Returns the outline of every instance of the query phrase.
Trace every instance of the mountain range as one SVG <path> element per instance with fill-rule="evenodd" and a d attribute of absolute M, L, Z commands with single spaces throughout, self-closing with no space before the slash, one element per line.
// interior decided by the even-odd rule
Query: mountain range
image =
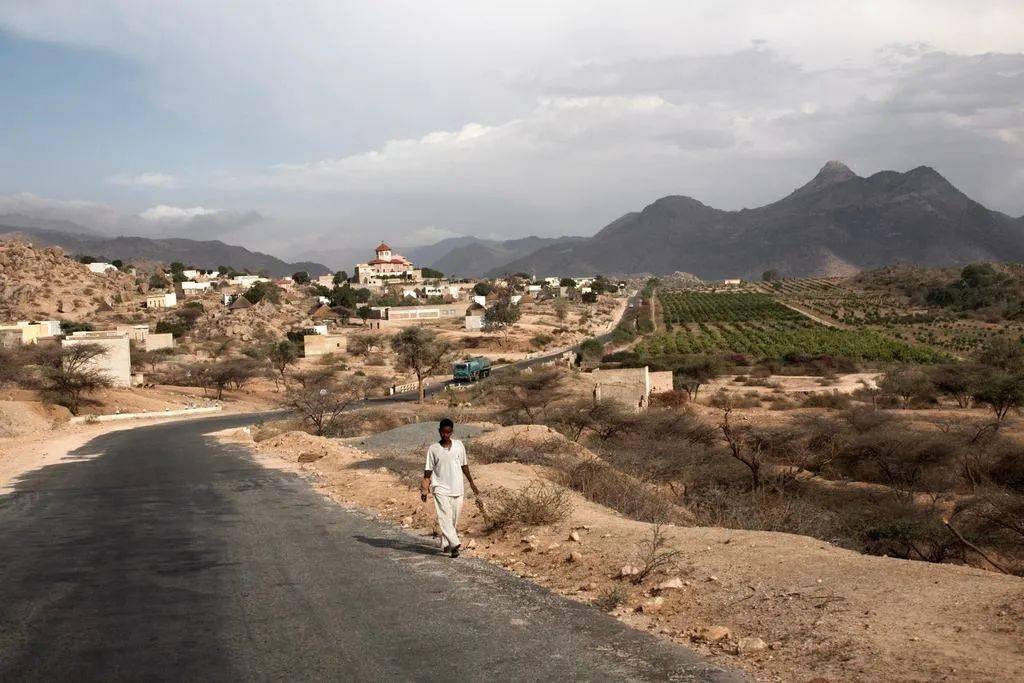
<path fill-rule="evenodd" d="M 541 274 L 665 274 L 682 270 L 706 279 L 737 277 L 755 278 L 770 268 L 789 276 L 844 275 L 862 269 L 900 262 L 928 265 L 947 265 L 986 260 L 1024 261 L 1024 220 L 988 209 L 961 192 L 933 169 L 924 165 L 907 172 L 884 171 L 862 178 L 838 161 L 829 161 L 811 181 L 780 200 L 759 208 L 730 211 L 716 209 L 687 196 L 664 196 L 641 210 L 618 218 L 590 238 L 549 245 L 489 270 L 490 276 L 519 271 Z"/>
<path fill-rule="evenodd" d="M 306 271 L 313 277 L 331 272 L 327 267 L 319 263 L 305 261 L 289 263 L 270 255 L 214 240 L 202 241 L 180 238 L 149 238 L 133 236 L 106 237 L 97 234 L 82 226 L 66 221 L 49 221 L 17 216 L 12 225 L 0 220 L 0 239 L 21 237 L 37 245 L 58 246 L 70 254 L 91 256 L 98 258 L 138 263 L 144 261 L 167 263 L 176 261 L 203 269 L 212 269 L 222 265 L 255 272 L 266 272 L 275 277 L 287 276 L 298 271 Z"/>
<path fill-rule="evenodd" d="M 553 238 L 545 238 L 533 236 L 502 241 L 485 239 L 467 236 L 461 236 L 443 240 L 432 245 L 408 249 L 402 252 L 416 264 L 425 264 L 450 276 L 471 278 L 480 277 L 494 270 L 500 270 L 504 264 L 527 256 L 543 248 L 575 243 L 587 238 L 569 236 Z"/>

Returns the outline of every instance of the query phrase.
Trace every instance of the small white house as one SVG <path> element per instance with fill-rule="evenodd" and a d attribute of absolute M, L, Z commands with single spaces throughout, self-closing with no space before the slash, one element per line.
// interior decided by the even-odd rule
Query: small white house
<path fill-rule="evenodd" d="M 212 286 L 211 281 L 194 282 L 196 281 L 186 281 L 179 283 L 183 294 L 183 296 L 197 295 L 210 290 Z"/>
<path fill-rule="evenodd" d="M 266 282 L 270 281 L 269 278 L 253 275 L 240 275 L 233 278 L 229 281 L 232 285 L 248 288 L 257 283 L 258 282 Z"/>
<path fill-rule="evenodd" d="M 417 293 L 415 288 L 403 288 L 400 295 L 404 298 L 417 299 Z"/>
<path fill-rule="evenodd" d="M 110 263 L 102 262 L 92 262 L 94 263 L 85 264 L 89 271 L 96 274 L 103 274 L 110 270 L 117 270 L 117 267 Z"/>
<path fill-rule="evenodd" d="M 486 296 L 478 295 L 474 295 L 473 302 L 483 307 L 486 307 Z"/>
<path fill-rule="evenodd" d="M 545 277 L 544 281 L 548 286 L 553 287 L 558 287 L 560 282 L 561 278 L 557 277 Z"/>
<path fill-rule="evenodd" d="M 319 335 L 328 335 L 328 327 L 325 323 L 320 325 L 315 325 L 309 328 L 313 331 L 314 334 Z"/>
<path fill-rule="evenodd" d="M 189 280 L 195 280 L 202 273 L 196 269 L 186 269 L 182 271 L 182 276 Z"/>
<path fill-rule="evenodd" d="M 175 293 L 158 293 L 146 295 L 145 306 L 148 309 L 173 308 L 177 305 L 177 297 Z"/>

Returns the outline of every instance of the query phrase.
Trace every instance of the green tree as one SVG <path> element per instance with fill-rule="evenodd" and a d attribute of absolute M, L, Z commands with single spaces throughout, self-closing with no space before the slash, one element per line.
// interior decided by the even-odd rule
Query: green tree
<path fill-rule="evenodd" d="M 493 290 L 493 286 L 489 283 L 485 282 L 479 282 L 473 286 L 473 290 L 474 294 L 478 296 L 486 296 L 490 294 Z"/>
<path fill-rule="evenodd" d="M 579 351 L 581 361 L 589 365 L 593 365 L 599 363 L 603 357 L 604 353 L 604 345 L 598 340 L 594 338 L 590 338 L 580 344 Z"/>
<path fill-rule="evenodd" d="M 520 307 L 512 303 L 510 297 L 502 297 L 484 310 L 483 325 L 486 330 L 491 331 L 502 331 L 506 338 L 514 325 L 518 322 L 521 316 Z"/>
<path fill-rule="evenodd" d="M 280 303 L 281 297 L 281 290 L 273 282 L 267 281 L 254 283 L 244 295 L 246 299 L 255 304 L 265 299 L 269 302 L 275 304 Z"/>
<path fill-rule="evenodd" d="M 438 270 L 427 267 L 422 268 L 422 277 L 425 279 L 440 279 L 444 278 L 444 273 Z"/>
<path fill-rule="evenodd" d="M 372 316 L 372 311 L 370 307 L 365 305 L 357 307 L 356 311 L 357 317 L 359 317 L 363 325 L 365 325 L 367 320 Z"/>
<path fill-rule="evenodd" d="M 168 282 L 163 274 L 155 272 L 150 277 L 148 282 L 150 289 L 163 289 L 168 286 Z"/>
<path fill-rule="evenodd" d="M 288 368 L 296 363 L 299 357 L 299 350 L 296 344 L 288 340 L 282 340 L 278 342 L 270 345 L 266 352 L 267 358 L 278 373 L 283 381 L 286 377 L 286 372 Z"/>
<path fill-rule="evenodd" d="M 424 380 L 439 371 L 449 358 L 450 350 L 448 344 L 439 339 L 435 332 L 421 327 L 408 327 L 392 338 L 392 347 L 397 356 L 397 367 L 401 370 L 410 371 L 415 375 L 417 383 L 418 400 L 421 404 L 424 399 Z"/>
<path fill-rule="evenodd" d="M 120 259 L 115 259 L 111 261 L 111 265 L 115 266 L 118 270 L 123 270 L 124 268 L 124 262 Z"/>
<path fill-rule="evenodd" d="M 778 270 L 774 269 L 768 269 L 763 272 L 761 277 L 762 281 L 767 282 L 771 282 L 780 279 L 780 275 Z"/>
<path fill-rule="evenodd" d="M 726 364 L 720 357 L 706 354 L 690 354 L 682 357 L 673 370 L 673 388 L 685 391 L 690 400 L 696 400 L 699 388 L 716 378 L 724 372 Z"/>
<path fill-rule="evenodd" d="M 1007 372 L 1003 370 L 992 369 L 983 376 L 973 394 L 974 401 L 989 406 L 996 418 L 995 426 L 997 430 L 1009 412 L 1024 406 L 1024 376 Z"/>
<path fill-rule="evenodd" d="M 572 278 L 568 277 L 564 277 L 560 279 L 559 284 L 561 287 L 576 288 L 576 281 Z"/>
<path fill-rule="evenodd" d="M 298 271 L 293 273 L 291 277 L 294 282 L 299 285 L 306 284 L 310 282 L 310 277 L 307 271 Z"/>
<path fill-rule="evenodd" d="M 349 278 L 348 274 L 344 270 L 340 270 L 335 272 L 333 278 L 333 284 L 336 286 L 341 285 L 348 282 Z"/>

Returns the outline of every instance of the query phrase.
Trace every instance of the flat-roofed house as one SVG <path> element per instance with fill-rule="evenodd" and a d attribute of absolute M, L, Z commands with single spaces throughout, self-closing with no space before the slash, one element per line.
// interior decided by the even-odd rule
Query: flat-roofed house
<path fill-rule="evenodd" d="M 148 294 L 145 299 L 145 307 L 148 309 L 157 309 L 172 308 L 177 305 L 177 295 L 173 292 L 168 293 L 160 293 Z"/>
<path fill-rule="evenodd" d="M 321 356 L 334 353 L 344 353 L 347 348 L 347 335 L 317 334 L 303 336 L 304 355 L 308 357 Z"/>
<path fill-rule="evenodd" d="M 130 343 L 128 335 L 113 333 L 105 335 L 75 336 L 65 338 L 62 342 L 62 346 L 66 348 L 70 346 L 82 344 L 93 344 L 103 347 L 104 353 L 91 360 L 87 367 L 95 368 L 108 377 L 114 386 L 131 386 L 132 381 Z"/>
<path fill-rule="evenodd" d="M 86 265 L 87 269 L 94 274 L 103 274 L 110 270 L 117 270 L 117 266 L 110 263 L 102 262 L 93 262 Z"/>

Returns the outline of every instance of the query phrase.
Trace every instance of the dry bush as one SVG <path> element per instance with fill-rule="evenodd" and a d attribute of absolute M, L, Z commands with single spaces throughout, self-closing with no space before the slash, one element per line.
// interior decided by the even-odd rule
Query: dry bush
<path fill-rule="evenodd" d="M 554 465 L 560 460 L 559 456 L 569 453 L 570 449 L 564 440 L 556 435 L 539 442 L 528 441 L 513 438 L 501 443 L 480 443 L 474 444 L 474 458 L 485 464 L 504 462 L 517 462 L 530 465 L 540 465 L 549 466 Z"/>
<path fill-rule="evenodd" d="M 774 486 L 765 487 L 751 492 L 732 487 L 712 485 L 699 488 L 688 489 L 686 500 L 688 508 L 695 514 L 700 525 L 740 529 L 793 533 L 836 541 L 843 535 L 845 525 L 836 514 L 816 502 L 785 490 L 779 491 Z"/>
<path fill-rule="evenodd" d="M 654 524 L 650 537 L 644 540 L 638 547 L 637 559 L 640 571 L 631 577 L 631 582 L 636 585 L 642 584 L 643 580 L 655 572 L 664 570 L 674 565 L 676 558 L 680 555 L 680 551 L 669 549 L 667 540 L 660 524 Z"/>
<path fill-rule="evenodd" d="M 524 488 L 512 491 L 501 487 L 493 493 L 488 505 L 488 514 L 491 529 L 503 529 L 516 526 L 533 526 L 553 524 L 565 519 L 572 513 L 573 505 L 570 494 L 564 488 L 548 482 L 533 480 Z"/>
<path fill-rule="evenodd" d="M 344 438 L 375 434 L 406 425 L 417 421 L 415 414 L 398 412 L 393 409 L 381 408 L 372 408 L 367 410 L 354 411 L 347 414 L 344 420 L 335 425 L 332 436 Z"/>
<path fill-rule="evenodd" d="M 291 431 L 304 431 L 305 428 L 302 420 L 297 418 L 289 418 L 287 419 L 274 420 L 266 422 L 260 422 L 253 426 L 251 432 L 254 442 L 261 442 Z"/>
<path fill-rule="evenodd" d="M 673 408 L 681 408 L 689 403 L 689 395 L 684 391 L 678 390 L 669 391 L 651 395 L 651 405 L 656 407 Z"/>
<path fill-rule="evenodd" d="M 786 410 L 790 410 L 799 407 L 797 403 L 791 399 L 783 395 L 777 395 L 769 398 L 768 401 L 768 408 L 771 410 L 781 411 Z"/>
<path fill-rule="evenodd" d="M 605 612 L 610 612 L 626 602 L 629 598 L 630 592 L 628 588 L 621 584 L 615 584 L 601 592 L 594 600 L 593 604 L 599 609 Z"/>
<path fill-rule="evenodd" d="M 836 391 L 830 392 L 821 392 L 809 394 L 803 401 L 803 407 L 810 408 L 824 408 L 832 410 L 845 410 L 849 409 L 852 403 L 850 396 Z"/>
<path fill-rule="evenodd" d="M 592 461 L 583 463 L 575 467 L 566 474 L 566 482 L 569 487 L 580 493 L 589 500 L 617 511 L 632 519 L 656 523 L 665 522 L 684 523 L 688 520 L 686 514 L 667 497 L 652 487 L 602 462 Z"/>

